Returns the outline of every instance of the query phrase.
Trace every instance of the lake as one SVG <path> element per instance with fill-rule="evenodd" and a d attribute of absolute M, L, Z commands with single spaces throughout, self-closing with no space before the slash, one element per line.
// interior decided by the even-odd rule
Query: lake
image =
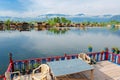
<path fill-rule="evenodd" d="M 25 31 L 21 32 L 17 31 L 0 31 L 0 74 L 2 74 L 6 69 L 8 65 L 9 61 L 9 55 L 7 55 L 11 52 L 13 54 L 13 58 L 14 60 L 18 60 L 32 58 L 45 57 L 59 55 L 64 55 L 64 53 L 70 54 L 83 52 L 87 52 L 87 49 L 88 45 L 92 45 L 93 47 L 93 51 L 101 51 L 106 47 L 108 47 L 110 50 L 112 47 L 116 47 L 120 49 L 120 42 L 119 44 L 120 38 L 120 30 L 115 30 L 117 31 L 110 30 L 106 28 L 88 28 L 85 30 L 81 30 L 78 28 L 70 28 L 72 29 L 68 31 L 63 34 L 56 34 L 52 32 L 48 31 L 33 31 L 35 30 L 29 31 Z"/>

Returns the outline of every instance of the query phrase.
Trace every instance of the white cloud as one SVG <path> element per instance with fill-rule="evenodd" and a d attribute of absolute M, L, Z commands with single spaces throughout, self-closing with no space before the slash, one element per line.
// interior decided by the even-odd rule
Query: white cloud
<path fill-rule="evenodd" d="M 12 11 L 6 11 L 2 10 L 4 11 L 0 11 L 0 16 L 14 16 L 12 15 L 17 16 L 18 14 L 19 13 Z"/>
<path fill-rule="evenodd" d="M 26 2 L 23 0 L 19 0 L 21 4 L 25 7 L 26 11 L 22 12 L 24 13 L 9 11 L 0 11 L 0 15 L 4 15 L 17 16 L 27 17 L 28 16 L 32 17 L 37 16 L 41 14 L 54 13 L 58 13 L 71 14 L 84 13 L 90 15 L 94 15 L 109 14 L 119 14 L 120 12 L 119 7 L 120 9 L 120 4 L 119 6 L 120 0 L 83 0 L 85 1 L 81 0 L 75 0 L 77 1 L 73 0 L 27 0 Z"/>

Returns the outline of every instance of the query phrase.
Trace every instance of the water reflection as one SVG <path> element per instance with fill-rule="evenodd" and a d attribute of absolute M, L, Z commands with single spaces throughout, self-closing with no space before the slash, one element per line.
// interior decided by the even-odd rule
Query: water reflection
<path fill-rule="evenodd" d="M 65 53 L 72 54 L 74 53 L 87 52 L 87 49 L 88 45 L 92 45 L 93 47 L 93 51 L 100 51 L 106 47 L 110 48 L 114 47 L 118 47 L 120 50 L 120 42 L 119 44 L 120 36 L 120 30 L 117 30 L 116 32 L 108 30 L 109 29 L 103 28 L 87 28 L 86 30 L 82 30 L 75 28 L 70 28 L 72 29 L 67 31 L 63 34 L 65 35 L 61 34 L 57 35 L 48 31 L 34 31 L 28 32 L 30 31 L 24 32 L 13 31 L 9 32 L 0 32 L 0 72 L 4 73 L 3 72 L 7 66 L 8 62 L 8 53 L 11 52 L 13 53 L 13 58 L 16 60 L 20 59 L 24 59 L 38 57 L 44 57 L 56 55 L 62 55 Z"/>
<path fill-rule="evenodd" d="M 70 28 L 63 27 L 59 27 L 61 28 L 55 27 L 57 28 L 51 28 L 47 31 L 55 34 L 65 34 L 69 29 Z"/>

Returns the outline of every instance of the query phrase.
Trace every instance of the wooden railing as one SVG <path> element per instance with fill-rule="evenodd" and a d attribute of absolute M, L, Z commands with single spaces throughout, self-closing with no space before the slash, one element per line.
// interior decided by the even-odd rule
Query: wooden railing
<path fill-rule="evenodd" d="M 12 72 L 12 63 L 10 63 L 6 71 L 7 72 Z"/>
<path fill-rule="evenodd" d="M 120 65 L 120 54 L 110 53 L 109 54 L 109 58 L 108 59 L 109 61 L 117 64 Z"/>
<path fill-rule="evenodd" d="M 44 58 L 37 58 L 33 59 L 21 60 L 14 61 L 14 69 L 15 71 L 19 70 L 20 72 L 24 74 L 25 72 L 29 71 L 30 72 L 35 68 L 39 66 L 41 64 L 52 61 L 57 61 L 67 59 L 74 59 L 78 57 L 78 55 L 77 54 L 73 54 L 71 55 L 57 56 L 50 57 Z"/>
<path fill-rule="evenodd" d="M 21 60 L 13 61 L 13 66 L 11 62 L 8 67 L 7 72 L 11 72 L 14 66 L 14 71 L 20 71 L 22 75 L 23 74 L 24 75 L 26 73 L 31 73 L 33 69 L 37 67 L 41 64 L 52 61 L 56 61 L 63 60 L 67 59 L 67 60 L 71 59 L 75 59 L 78 58 L 78 54 L 74 54 L 66 55 L 66 54 L 63 56 L 56 56 L 44 58 L 39 58 L 31 59 Z M 96 60 L 96 62 L 107 60 L 120 65 L 120 54 L 117 54 L 105 52 L 93 52 L 91 53 L 87 53 L 88 56 L 95 60 Z M 4 76 L 0 76 L 0 78 L 4 78 Z"/>
<path fill-rule="evenodd" d="M 7 70 L 5 71 L 8 72 L 12 72 L 12 64 L 11 62 L 8 66 Z M 6 80 L 5 75 L 1 75 L 0 78 L 0 80 Z"/>
<path fill-rule="evenodd" d="M 25 72 L 29 71 L 30 72 L 35 68 L 39 66 L 41 64 L 52 61 L 57 61 L 66 59 L 70 60 L 68 59 L 73 59 L 78 58 L 78 54 L 71 54 L 71 55 L 57 56 L 50 57 L 44 58 L 38 58 L 32 59 L 22 60 L 14 61 L 14 69 L 15 71 L 19 70 L 20 72 L 24 74 Z M 108 54 L 108 52 L 95 52 L 93 53 L 87 53 L 88 56 L 92 58 L 98 62 L 99 61 L 108 60 L 108 56 L 107 58 Z"/>
<path fill-rule="evenodd" d="M 5 75 L 0 75 L 0 80 L 5 80 Z"/>

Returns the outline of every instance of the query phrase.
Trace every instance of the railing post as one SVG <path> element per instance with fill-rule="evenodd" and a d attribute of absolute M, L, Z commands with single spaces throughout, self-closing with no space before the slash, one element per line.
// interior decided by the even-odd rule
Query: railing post
<path fill-rule="evenodd" d="M 105 48 L 105 60 L 108 60 L 109 54 L 109 49 L 107 48 Z"/>
<path fill-rule="evenodd" d="M 120 55 L 118 53 L 118 60 L 117 61 L 120 66 Z"/>
<path fill-rule="evenodd" d="M 8 62 L 12 64 L 12 72 L 14 72 L 14 65 L 12 57 L 12 53 L 9 53 L 9 61 L 11 62 Z"/>
<path fill-rule="evenodd" d="M 68 56 L 66 55 L 68 54 L 64 53 L 64 57 Z"/>
<path fill-rule="evenodd" d="M 100 61 L 103 61 L 103 57 L 104 51 L 103 51 L 99 54 L 101 54 L 100 57 Z"/>

